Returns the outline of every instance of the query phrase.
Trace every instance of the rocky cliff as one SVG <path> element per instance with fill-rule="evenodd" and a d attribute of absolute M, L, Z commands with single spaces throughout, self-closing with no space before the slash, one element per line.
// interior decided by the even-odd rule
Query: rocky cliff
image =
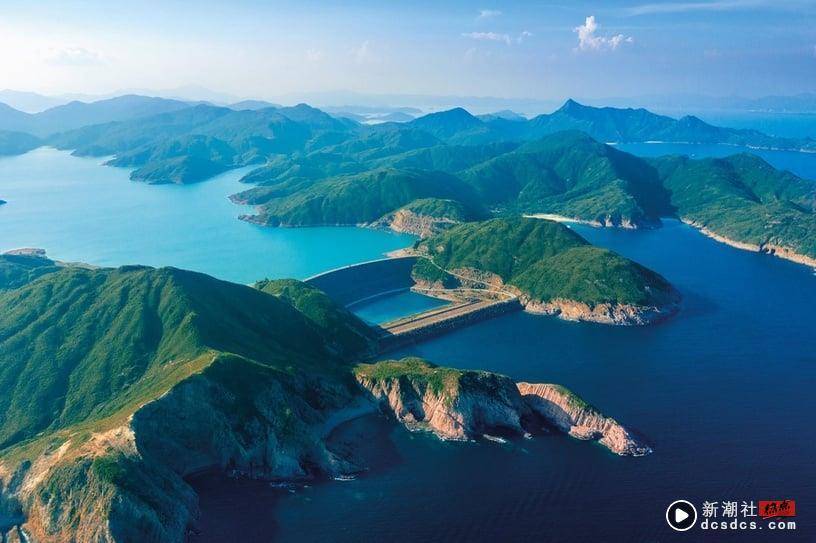
<path fill-rule="evenodd" d="M 624 456 L 640 456 L 650 453 L 651 449 L 615 420 L 603 415 L 576 395 L 560 385 L 546 384 L 514 383 L 510 378 L 488 372 L 460 370 L 438 367 L 418 358 L 407 358 L 402 360 L 359 365 L 355 371 L 358 382 L 384 410 L 394 415 L 396 419 L 412 430 L 429 430 L 443 439 L 462 440 L 474 439 L 492 432 L 519 434 L 539 431 L 543 426 L 556 429 L 579 439 L 597 441 L 616 454 Z"/>
<path fill-rule="evenodd" d="M 16 463 L 7 458 L 0 465 L 0 525 L 9 535 L 22 530 L 31 540 L 39 543 L 137 541 L 181 541 L 197 514 L 197 497 L 183 477 L 204 469 L 221 469 L 236 476 L 292 480 L 339 475 L 359 468 L 329 452 L 322 439 L 328 414 L 348 404 L 355 389 L 303 376 L 288 376 L 231 355 L 218 355 L 204 370 L 180 382 L 159 398 L 142 406 L 131 416 L 88 435 L 80 429 L 62 434 L 31 460 Z"/>
<path fill-rule="evenodd" d="M 371 224 L 372 227 L 379 228 L 388 228 L 396 232 L 416 235 L 423 238 L 431 236 L 447 227 L 452 226 L 455 222 L 446 218 L 441 218 L 418 214 L 413 211 L 406 209 L 402 209 L 394 212 Z"/>
<path fill-rule="evenodd" d="M 513 295 L 517 297 L 526 312 L 537 314 L 551 315 L 565 320 L 591 322 L 614 325 L 633 326 L 653 324 L 670 317 L 679 310 L 680 295 L 660 305 L 641 305 L 628 303 L 608 302 L 588 303 L 565 298 L 555 298 L 545 301 L 538 300 L 513 285 L 505 284 L 499 275 L 474 268 L 457 268 L 446 272 L 448 277 L 431 281 L 419 276 L 415 277 L 417 290 L 432 296 L 448 299 L 457 299 L 459 289 L 466 289 L 471 296 L 480 290 L 485 298 Z"/>
<path fill-rule="evenodd" d="M 535 413 L 560 430 L 576 438 L 586 440 L 596 440 L 616 454 L 631 456 L 642 456 L 651 452 L 651 448 L 642 443 L 628 430 L 613 419 L 602 414 L 566 388 L 555 384 L 538 384 L 519 382 L 517 387 L 526 405 Z"/>
<path fill-rule="evenodd" d="M 565 320 L 574 321 L 581 321 L 624 326 L 638 326 L 656 323 L 670 317 L 679 310 L 679 302 L 671 303 L 661 306 L 641 306 L 632 304 L 610 303 L 601 303 L 591 304 L 565 299 L 554 299 L 547 302 L 532 300 L 525 296 L 520 297 L 525 311 L 537 314 L 553 315 Z"/>
<path fill-rule="evenodd" d="M 493 373 L 472 371 L 465 372 L 433 366 L 419 359 L 405 359 L 401 361 L 382 362 L 375 365 L 360 365 L 356 372 L 358 382 L 377 401 L 410 429 L 428 429 L 444 440 L 469 440 L 496 429 L 523 432 L 522 417 L 528 413 L 514 384 L 507 378 Z"/>

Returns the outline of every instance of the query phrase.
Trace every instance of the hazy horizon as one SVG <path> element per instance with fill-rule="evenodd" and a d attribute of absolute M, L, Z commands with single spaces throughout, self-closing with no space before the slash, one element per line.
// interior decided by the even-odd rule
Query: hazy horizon
<path fill-rule="evenodd" d="M 237 2 L 230 7 L 204 1 L 194 8 L 174 2 L 111 7 L 96 1 L 70 3 L 43 2 L 33 6 L 16 0 L 5 3 L 0 25 L 0 88 L 54 95 L 111 95 L 131 90 L 203 87 L 229 97 L 267 99 L 335 93 L 390 95 L 489 97 L 558 102 L 568 97 L 595 99 L 671 94 L 756 97 L 814 92 L 816 83 L 816 6 L 806 1 L 724 0 L 685 2 L 614 1 L 600 5 L 584 2 L 538 5 L 521 2 L 378 4 L 366 1 L 323 5 L 313 2 Z"/>

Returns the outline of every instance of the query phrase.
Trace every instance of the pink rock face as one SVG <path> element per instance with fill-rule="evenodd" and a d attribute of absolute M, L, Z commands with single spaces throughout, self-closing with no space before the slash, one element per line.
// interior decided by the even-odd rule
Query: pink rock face
<path fill-rule="evenodd" d="M 476 386 L 464 392 L 461 387 L 436 391 L 421 379 L 401 378 L 382 380 L 357 378 L 361 385 L 388 411 L 411 430 L 429 430 L 444 440 L 469 440 L 480 436 L 489 429 L 500 428 L 522 434 L 521 416 L 525 413 L 525 408 L 510 379 L 502 376 L 490 375 L 491 386 Z"/>
<path fill-rule="evenodd" d="M 655 323 L 667 318 L 676 312 L 678 308 L 676 304 L 660 307 L 644 307 L 627 304 L 605 303 L 591 305 L 573 300 L 557 299 L 547 302 L 542 302 L 526 299 L 522 299 L 526 311 L 538 314 L 553 315 L 565 320 L 594 322 L 606 324 L 629 326 L 645 325 Z"/>
<path fill-rule="evenodd" d="M 531 410 L 563 431 L 578 439 L 589 440 L 596 440 L 616 454 L 630 456 L 642 456 L 651 452 L 651 448 L 641 443 L 624 427 L 615 420 L 602 414 L 578 397 L 563 387 L 551 384 L 536 384 L 521 382 L 516 385 L 525 402 Z"/>
<path fill-rule="evenodd" d="M 507 377 L 485 372 L 471 372 L 463 371 L 455 381 L 440 389 L 430 386 L 427 378 L 415 374 L 379 379 L 358 375 L 358 382 L 384 410 L 394 415 L 397 420 L 411 430 L 428 430 L 444 440 L 470 440 L 496 429 L 523 435 L 535 421 L 544 422 L 578 439 L 595 440 L 616 454 L 627 456 L 640 456 L 650 453 L 651 449 L 640 441 L 628 430 L 613 419 L 602 414 L 565 388 L 555 384 L 514 383 Z"/>

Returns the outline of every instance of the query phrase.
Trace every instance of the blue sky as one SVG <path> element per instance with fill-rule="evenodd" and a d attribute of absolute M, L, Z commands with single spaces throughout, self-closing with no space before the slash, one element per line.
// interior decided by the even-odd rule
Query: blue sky
<path fill-rule="evenodd" d="M 314 2 L 142 2 L 118 6 L 111 2 L 21 2 L 0 0 L 0 87 L 52 93 L 106 93 L 129 88 L 163 89 L 194 84 L 241 96 L 266 98 L 307 91 L 351 90 L 361 92 L 515 97 L 555 99 L 571 96 L 598 98 L 670 93 L 755 96 L 816 91 L 816 2 L 812 0 L 769 0 L 493 2 L 390 1 Z"/>

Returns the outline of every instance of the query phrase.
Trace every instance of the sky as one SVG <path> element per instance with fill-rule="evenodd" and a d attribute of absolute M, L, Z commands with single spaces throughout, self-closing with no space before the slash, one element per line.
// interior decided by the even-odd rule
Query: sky
<path fill-rule="evenodd" d="M 569 97 L 626 97 L 668 93 L 754 96 L 816 92 L 816 0 L 704 0 L 670 1 L 645 0 L 497 2 L 353 0 L 345 2 L 288 1 L 174 2 L 28 1 L 0 0 L 0 87 L 52 94 L 73 93 L 104 94 L 126 89 L 166 89 L 196 84 L 240 97 L 270 98 L 301 93 L 342 90 L 381 94 L 419 94 L 554 99 Z"/>

